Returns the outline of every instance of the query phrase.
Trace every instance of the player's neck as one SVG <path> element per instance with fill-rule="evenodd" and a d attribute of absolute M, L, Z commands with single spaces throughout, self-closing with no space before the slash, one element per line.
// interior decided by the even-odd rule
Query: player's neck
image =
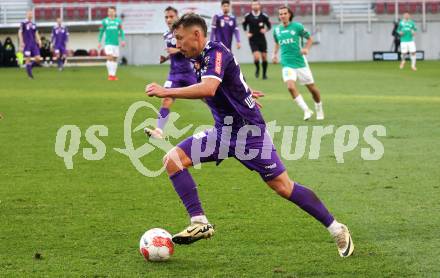
<path fill-rule="evenodd" d="M 255 16 L 259 16 L 261 13 L 261 11 L 256 11 L 258 12 L 252 11 L 252 14 Z"/>
<path fill-rule="evenodd" d="M 283 26 L 286 27 L 289 25 L 290 25 L 291 22 L 290 21 L 286 23 L 283 22 Z"/>

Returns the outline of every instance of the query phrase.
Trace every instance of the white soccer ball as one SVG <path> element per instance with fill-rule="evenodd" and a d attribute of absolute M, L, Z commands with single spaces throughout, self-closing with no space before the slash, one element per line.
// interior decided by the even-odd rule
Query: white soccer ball
<path fill-rule="evenodd" d="M 140 240 L 140 252 L 146 260 L 151 261 L 164 261 L 169 259 L 174 252 L 174 245 L 171 234 L 165 230 L 160 228 L 154 228 L 145 232 L 142 236 Z"/>

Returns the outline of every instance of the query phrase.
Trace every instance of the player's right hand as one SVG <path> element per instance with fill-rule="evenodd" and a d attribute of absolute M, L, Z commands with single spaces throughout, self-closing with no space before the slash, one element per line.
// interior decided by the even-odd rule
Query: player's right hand
<path fill-rule="evenodd" d="M 160 55 L 160 64 L 164 63 L 167 59 L 168 58 L 162 55 Z"/>
<path fill-rule="evenodd" d="M 97 48 L 98 46 L 98 50 L 102 48 L 100 47 L 102 47 L 100 43 L 99 42 Z"/>
<path fill-rule="evenodd" d="M 278 64 L 279 60 L 278 61 L 278 56 L 274 55 L 272 57 L 272 61 L 274 64 Z"/>
<path fill-rule="evenodd" d="M 247 35 L 248 38 L 251 38 L 253 36 L 252 33 L 248 32 Z"/>
<path fill-rule="evenodd" d="M 19 50 L 20 48 L 20 52 L 23 52 L 25 47 L 25 44 L 23 43 L 21 44 Z"/>

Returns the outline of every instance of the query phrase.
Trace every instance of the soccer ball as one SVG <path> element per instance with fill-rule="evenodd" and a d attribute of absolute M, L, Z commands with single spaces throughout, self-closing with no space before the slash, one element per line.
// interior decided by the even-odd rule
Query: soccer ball
<path fill-rule="evenodd" d="M 174 251 L 174 245 L 171 234 L 165 230 L 160 228 L 154 228 L 145 232 L 142 236 L 140 240 L 140 252 L 146 260 L 151 261 L 164 261 L 170 258 Z"/>

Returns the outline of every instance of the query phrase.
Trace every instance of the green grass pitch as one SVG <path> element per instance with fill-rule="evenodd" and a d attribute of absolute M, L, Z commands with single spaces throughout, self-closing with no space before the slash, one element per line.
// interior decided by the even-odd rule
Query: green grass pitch
<path fill-rule="evenodd" d="M 124 147 L 123 130 L 125 112 L 132 103 L 144 99 L 158 107 L 159 100 L 145 97 L 145 83 L 155 81 L 162 83 L 166 77 L 168 66 L 119 67 L 119 82 L 107 82 L 105 68 L 67 68 L 63 73 L 52 69 L 35 69 L 35 80 L 28 80 L 23 69 L 0 69 L 0 222 L 0 277 L 321 277 L 440 277 L 440 156 L 440 62 L 418 62 L 419 71 L 399 70 L 398 63 L 311 63 L 315 79 L 322 93 L 326 119 L 320 123 L 315 120 L 303 122 L 301 113 L 283 85 L 279 66 L 270 66 L 267 82 L 253 78 L 253 65 L 241 66 L 250 86 L 265 92 L 263 114 L 267 121 L 276 120 L 279 125 L 309 126 L 322 125 L 356 125 L 361 132 L 368 125 L 378 124 L 387 127 L 387 136 L 379 138 L 385 149 L 384 157 L 377 161 L 362 161 L 360 154 L 364 142 L 345 155 L 345 163 L 337 164 L 333 151 L 333 136 L 326 136 L 322 141 L 319 160 L 309 160 L 307 156 L 295 161 L 284 161 L 292 178 L 314 189 L 333 214 L 351 229 L 356 248 L 353 257 L 341 259 L 330 236 L 321 225 L 291 203 L 280 198 L 264 184 L 256 173 L 249 171 L 233 159 L 226 160 L 218 167 L 212 164 L 203 165 L 202 170 L 192 170 L 205 210 L 217 233 L 212 240 L 201 241 L 191 246 L 176 246 L 175 254 L 170 261 L 162 263 L 146 263 L 138 252 L 139 237 L 149 228 L 162 227 L 175 234 L 189 223 L 185 211 L 165 174 L 155 178 L 147 178 L 138 173 L 127 157 L 112 149 Z M 67 170 L 62 159 L 55 154 L 54 148 L 57 129 L 67 124 L 79 126 L 83 136 L 78 154 L 73 158 L 74 170 Z M 212 118 L 206 106 L 200 101 L 178 100 L 172 108 L 182 116 L 175 124 L 181 128 L 189 124 L 212 124 Z M 84 137 L 87 127 L 97 124 L 108 126 L 108 136 L 101 138 L 108 150 L 103 160 L 88 161 L 83 158 L 81 149 L 91 147 Z M 159 169 L 163 152 L 156 150 L 143 159 L 144 164 L 153 169 Z M 135 146 L 141 146 L 146 140 L 141 131 L 133 135 Z M 139 123 L 151 114 L 138 112 L 134 122 Z M 300 87 L 308 105 L 313 105 L 310 94 Z M 274 144 L 279 147 L 282 139 L 278 136 Z"/>

